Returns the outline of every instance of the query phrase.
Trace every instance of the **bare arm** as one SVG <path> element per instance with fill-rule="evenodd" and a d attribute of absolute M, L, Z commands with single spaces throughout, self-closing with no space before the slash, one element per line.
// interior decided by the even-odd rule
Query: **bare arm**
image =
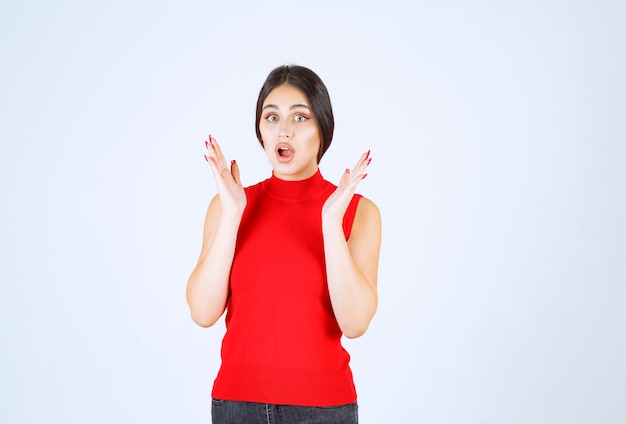
<path fill-rule="evenodd" d="M 208 327 L 214 324 L 224 312 L 228 300 L 229 276 L 234 256 L 237 234 L 242 215 L 246 204 L 245 192 L 241 184 L 238 167 L 234 161 L 229 168 L 215 139 L 209 137 L 207 144 L 209 154 L 206 158 L 210 165 L 217 183 L 219 194 L 214 197 L 210 203 L 206 214 L 202 248 L 198 262 L 188 281 L 186 294 L 192 318 L 197 324 L 203 327 Z"/>
<path fill-rule="evenodd" d="M 377 278 L 381 236 L 381 220 L 379 211 L 375 204 L 364 197 L 359 202 L 350 236 L 346 242 L 342 224 L 344 214 L 358 184 L 364 177 L 363 172 L 369 163 L 369 154 L 364 154 L 352 172 L 346 171 L 337 189 L 325 203 L 322 214 L 322 226 L 328 284 L 334 314 L 345 337 L 354 338 L 364 334 L 377 309 L 378 298 L 377 291 Z"/>

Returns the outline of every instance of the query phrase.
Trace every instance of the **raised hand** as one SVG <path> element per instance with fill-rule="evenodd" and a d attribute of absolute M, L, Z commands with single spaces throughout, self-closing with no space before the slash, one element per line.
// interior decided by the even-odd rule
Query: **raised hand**
<path fill-rule="evenodd" d="M 332 225 L 342 225 L 344 215 L 360 181 L 367 176 L 364 172 L 371 161 L 370 152 L 368 151 L 362 155 L 355 166 L 352 170 L 346 169 L 340 180 L 338 187 L 325 202 L 322 209 L 322 221 L 323 225 L 331 224 Z"/>
<path fill-rule="evenodd" d="M 204 142 L 208 152 L 204 157 L 209 164 L 215 179 L 222 209 L 222 214 L 241 216 L 245 208 L 247 201 L 244 189 L 241 181 L 239 168 L 235 160 L 232 160 L 229 167 L 225 159 L 220 147 L 215 138 L 214 139 L 210 134 L 208 140 Z"/>

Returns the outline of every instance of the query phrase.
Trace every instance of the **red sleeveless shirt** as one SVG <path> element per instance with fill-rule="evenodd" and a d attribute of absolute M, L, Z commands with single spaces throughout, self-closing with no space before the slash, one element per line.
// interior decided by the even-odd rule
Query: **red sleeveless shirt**
<path fill-rule="evenodd" d="M 323 179 L 319 170 L 313 177 L 300 181 L 283 181 L 274 176 L 246 189 L 247 203 L 240 225 L 231 273 L 229 299 L 225 321 L 227 330 L 222 343 L 222 363 L 211 394 L 215 398 L 240 401 L 309 406 L 334 406 L 356 402 L 356 393 L 349 364 L 350 356 L 341 344 L 341 332 L 332 310 L 327 283 L 321 223 L 321 210 L 324 203 L 337 186 Z M 360 195 L 354 195 L 344 217 L 343 228 L 347 239 L 350 233 Z"/>

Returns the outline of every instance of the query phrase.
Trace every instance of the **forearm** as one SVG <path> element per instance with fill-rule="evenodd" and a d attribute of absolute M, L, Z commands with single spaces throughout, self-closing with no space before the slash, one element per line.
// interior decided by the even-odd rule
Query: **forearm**
<path fill-rule="evenodd" d="M 343 229 L 340 224 L 325 224 L 322 229 L 324 240 L 324 246 L 329 293 L 334 313 L 340 327 L 345 336 L 351 338 L 358 337 L 365 332 L 376 311 L 377 301 L 376 281 L 370 281 L 366 276 L 356 265 L 352 257 L 344 235 Z"/>
<path fill-rule="evenodd" d="M 225 218 L 220 220 L 213 240 L 210 247 L 200 258 L 188 281 L 187 292 L 187 300 L 190 307 L 192 319 L 199 325 L 203 327 L 208 327 L 214 324 L 224 312 L 228 300 L 229 282 L 230 272 L 234 256 L 236 241 L 240 218 Z"/>

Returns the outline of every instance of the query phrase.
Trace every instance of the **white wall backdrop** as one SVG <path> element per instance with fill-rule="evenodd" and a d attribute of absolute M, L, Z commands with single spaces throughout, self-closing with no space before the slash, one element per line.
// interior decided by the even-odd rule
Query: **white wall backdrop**
<path fill-rule="evenodd" d="M 363 423 L 626 423 L 626 287 L 626 26 L 626 8 L 621 1 L 442 2 L 368 1 L 275 2 L 149 1 L 3 1 L 0 6 L 0 197 L 0 334 L 0 421 L 4 423 L 210 423 L 210 390 L 218 365 L 223 323 L 206 330 L 192 324 L 184 297 L 186 280 L 199 254 L 204 213 L 215 186 L 202 154 L 207 133 L 217 136 L 229 157 L 238 159 L 247 186 L 269 176 L 270 168 L 254 134 L 254 105 L 266 73 L 280 64 L 295 63 L 311 67 L 325 80 L 332 95 L 337 124 L 335 142 L 322 162 L 322 172 L 332 182 L 368 148 L 375 158 L 359 191 L 379 204 L 384 220 L 379 312 L 365 337 L 345 343 L 352 355 Z"/>

